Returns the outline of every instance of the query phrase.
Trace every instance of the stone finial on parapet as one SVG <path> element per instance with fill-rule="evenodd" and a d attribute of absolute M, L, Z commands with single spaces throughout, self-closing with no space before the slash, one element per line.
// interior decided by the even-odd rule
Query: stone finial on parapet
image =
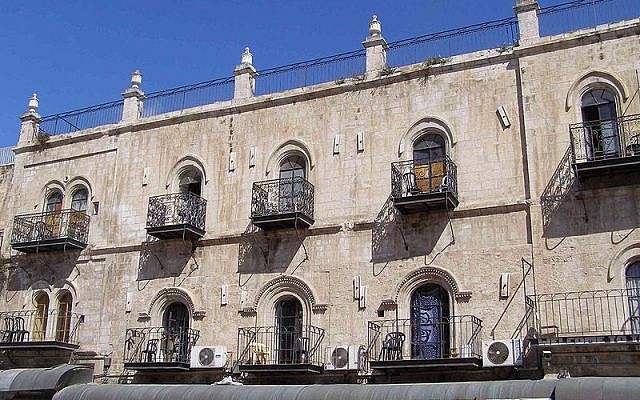
<path fill-rule="evenodd" d="M 538 15 L 540 11 L 540 8 L 537 0 L 517 0 L 514 9 L 518 19 L 518 23 L 520 38 L 520 44 L 526 45 L 532 41 L 534 41 L 540 37 L 539 28 Z"/>
<path fill-rule="evenodd" d="M 41 121 L 41 117 L 38 113 L 39 101 L 36 93 L 33 93 L 28 102 L 28 111 L 20 116 L 21 124 L 18 146 L 29 143 L 36 138 L 39 129 L 39 125 Z"/>
<path fill-rule="evenodd" d="M 387 58 L 386 56 L 387 44 L 381 33 L 381 24 L 376 15 L 373 15 L 369 25 L 368 36 L 363 43 L 366 50 L 366 73 L 382 70 L 387 67 Z"/>
<path fill-rule="evenodd" d="M 255 78 L 257 74 L 255 67 L 253 65 L 253 57 L 248 47 L 247 46 L 241 56 L 241 63 L 235 67 L 234 72 L 235 77 L 234 84 L 234 99 L 243 99 L 253 97 L 255 93 Z"/>
<path fill-rule="evenodd" d="M 121 122 L 132 122 L 138 120 L 141 114 L 143 105 L 143 101 L 145 97 L 143 92 L 140 87 L 142 80 L 142 74 L 137 69 L 132 73 L 130 81 L 131 85 L 122 95 L 124 100 Z"/>

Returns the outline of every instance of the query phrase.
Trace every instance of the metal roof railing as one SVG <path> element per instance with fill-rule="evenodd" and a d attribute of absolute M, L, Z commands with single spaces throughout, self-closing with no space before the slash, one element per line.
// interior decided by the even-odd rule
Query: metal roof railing
<path fill-rule="evenodd" d="M 13 147 L 0 147 L 0 166 L 9 165 L 15 164 L 14 163 L 14 158 Z"/>

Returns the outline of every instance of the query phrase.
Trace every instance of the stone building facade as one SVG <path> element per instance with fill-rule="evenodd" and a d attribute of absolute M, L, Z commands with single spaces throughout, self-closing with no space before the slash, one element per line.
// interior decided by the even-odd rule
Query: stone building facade
<path fill-rule="evenodd" d="M 248 48 L 235 70 L 232 99 L 154 114 L 156 97 L 144 94 L 138 71 L 116 107 L 120 120 L 72 132 L 54 133 L 50 124 L 64 121 L 39 117 L 35 94 L 24 113 L 13 166 L 3 167 L 0 177 L 0 220 L 4 229 L 2 289 L 3 369 L 63 362 L 92 363 L 106 381 L 167 382 L 208 382 L 231 372 L 256 383 L 305 382 L 390 382 L 530 378 L 558 372 L 576 375 L 638 375 L 639 369 L 624 364 L 638 357 L 640 245 L 639 227 L 640 104 L 637 79 L 640 25 L 638 18 L 556 35 L 540 36 L 538 25 L 539 7 L 535 1 L 519 1 L 515 8 L 520 35 L 517 45 L 488 49 L 391 68 L 379 22 L 373 18 L 365 45 L 366 70 L 361 75 L 258 96 L 260 81 Z M 488 348 L 496 340 L 523 360 L 501 359 L 502 346 Z"/>

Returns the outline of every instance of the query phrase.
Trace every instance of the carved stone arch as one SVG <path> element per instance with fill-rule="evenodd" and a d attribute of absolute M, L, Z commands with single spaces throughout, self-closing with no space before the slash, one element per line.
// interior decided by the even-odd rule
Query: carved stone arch
<path fill-rule="evenodd" d="M 43 292 L 47 294 L 50 304 L 53 300 L 53 291 L 47 280 L 39 279 L 32 283 L 28 289 L 24 303 L 25 306 L 31 309 L 35 306 L 35 300 L 38 295 Z"/>
<path fill-rule="evenodd" d="M 400 298 L 408 298 L 413 291 L 418 287 L 426 283 L 434 283 L 438 284 L 448 291 L 456 302 L 464 301 L 468 301 L 471 296 L 471 291 L 464 291 L 460 290 L 459 285 L 451 273 L 441 268 L 435 267 L 422 267 L 407 274 L 398 284 L 395 290 L 393 299 L 397 305 Z"/>
<path fill-rule="evenodd" d="M 40 200 L 41 202 L 39 206 L 44 210 L 45 209 L 47 200 L 49 196 L 55 192 L 60 192 L 63 196 L 63 203 L 65 198 L 65 184 L 58 180 L 49 180 L 41 189 Z"/>
<path fill-rule="evenodd" d="M 304 311 L 305 322 L 309 324 L 312 313 L 322 313 L 327 309 L 327 304 L 319 304 L 313 290 L 304 281 L 299 278 L 287 275 L 282 275 L 267 282 L 260 290 L 257 294 L 253 303 L 252 310 L 247 310 L 258 314 L 265 324 L 270 324 L 270 318 L 274 316 L 275 304 L 282 298 L 289 297 L 293 297 L 299 300 L 303 307 Z"/>
<path fill-rule="evenodd" d="M 188 154 L 177 161 L 167 175 L 165 188 L 167 189 L 171 188 L 175 192 L 177 191 L 180 175 L 184 172 L 190 169 L 195 169 L 201 173 L 203 185 L 208 183 L 209 180 L 206 174 L 206 170 L 204 164 L 199 157 L 193 154 Z"/>
<path fill-rule="evenodd" d="M 636 242 L 627 246 L 616 253 L 609 262 L 608 269 L 607 280 L 608 284 L 613 282 L 615 287 L 624 288 L 626 284 L 626 270 L 628 266 L 637 261 L 640 261 L 640 243 Z"/>
<path fill-rule="evenodd" d="M 87 190 L 88 197 L 89 199 L 93 198 L 93 186 L 89 180 L 89 179 L 83 176 L 75 176 L 68 181 L 66 185 L 66 190 L 65 197 L 71 197 L 75 191 L 79 189 L 79 188 L 83 188 Z"/>
<path fill-rule="evenodd" d="M 611 73 L 595 70 L 591 70 L 575 81 L 571 86 L 566 95 L 565 102 L 565 111 L 569 111 L 575 104 L 578 114 L 580 111 L 580 104 L 582 96 L 588 91 L 597 88 L 606 88 L 610 89 L 615 93 L 618 100 L 618 108 L 627 101 L 629 92 L 623 80 Z"/>
<path fill-rule="evenodd" d="M 170 288 L 165 288 L 159 291 L 150 302 L 147 314 L 155 323 L 158 326 L 162 325 L 162 315 L 164 311 L 171 303 L 178 302 L 182 303 L 187 307 L 190 317 L 194 319 L 196 311 L 194 303 L 190 294 L 186 290 L 175 287 L 168 287 Z"/>
<path fill-rule="evenodd" d="M 265 176 L 269 176 L 270 172 L 278 169 L 282 161 L 287 157 L 293 154 L 297 154 L 302 155 L 305 159 L 307 172 L 310 172 L 314 168 L 316 158 L 310 146 L 301 140 L 297 139 L 291 139 L 275 147 L 270 154 L 266 164 Z"/>
<path fill-rule="evenodd" d="M 421 119 L 411 126 L 401 137 L 398 146 L 398 157 L 402 157 L 410 154 L 413 144 L 418 138 L 427 133 L 436 133 L 440 135 L 446 140 L 447 152 L 455 146 L 456 141 L 451 128 L 451 124 L 441 118 L 432 116 L 428 116 Z"/>
<path fill-rule="evenodd" d="M 77 291 L 75 287 L 72 283 L 65 279 L 61 279 L 53 283 L 52 287 L 53 291 L 53 300 L 57 304 L 59 300 L 61 295 L 65 292 L 69 292 L 72 298 L 74 307 L 78 305 L 79 301 L 78 300 L 78 296 Z"/>

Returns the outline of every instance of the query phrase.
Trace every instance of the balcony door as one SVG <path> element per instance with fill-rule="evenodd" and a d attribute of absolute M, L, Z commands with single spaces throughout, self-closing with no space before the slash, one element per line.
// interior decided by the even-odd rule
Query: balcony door
<path fill-rule="evenodd" d="M 290 156 L 281 164 L 279 178 L 279 199 L 278 206 L 280 214 L 289 213 L 298 211 L 297 205 L 299 201 L 298 198 L 301 194 L 303 189 L 302 181 L 305 177 L 305 163 L 302 156 Z"/>
<path fill-rule="evenodd" d="M 414 165 L 415 183 L 420 192 L 425 193 L 429 193 L 440 186 L 445 175 L 445 161 L 446 150 L 444 138 L 436 134 L 425 134 L 413 143 L 413 159 Z"/>
<path fill-rule="evenodd" d="M 447 293 L 441 286 L 434 284 L 426 284 L 415 290 L 411 297 L 411 359 L 430 359 L 445 358 L 449 356 L 449 297 Z"/>
<path fill-rule="evenodd" d="M 35 313 L 33 323 L 32 335 L 31 336 L 33 341 L 44 341 L 46 337 L 47 324 L 48 320 L 49 308 L 49 297 L 45 292 L 40 292 L 35 298 L 34 302 L 35 304 Z"/>
<path fill-rule="evenodd" d="M 44 229 L 41 236 L 45 239 L 57 238 L 60 235 L 62 214 L 61 214 L 63 199 L 63 194 L 57 191 L 48 196 L 45 208 Z"/>
<path fill-rule="evenodd" d="M 279 301 L 276 305 L 276 325 L 275 329 L 276 333 L 276 352 L 278 359 L 278 364 L 290 364 L 299 362 L 300 356 L 300 339 L 302 335 L 303 312 L 301 302 L 294 298 L 288 298 Z"/>
<path fill-rule="evenodd" d="M 581 103 L 582 118 L 584 125 L 584 140 L 586 147 L 587 160 L 598 160 L 620 156 L 620 141 L 618 129 L 615 96 L 610 90 L 604 89 L 593 89 L 583 95 Z"/>
<path fill-rule="evenodd" d="M 75 191 L 72 196 L 69 230 L 69 236 L 78 240 L 84 239 L 82 237 L 85 231 L 85 223 L 86 219 L 85 216 L 87 208 L 88 196 L 87 189 L 82 188 Z"/>
<path fill-rule="evenodd" d="M 70 292 L 66 291 L 60 295 L 58 302 L 56 330 L 56 341 L 61 342 L 68 343 L 70 338 L 72 315 L 72 297 Z"/>
<path fill-rule="evenodd" d="M 194 199 L 192 195 L 201 196 L 202 186 L 202 176 L 198 170 L 194 169 L 190 169 L 180 175 L 179 182 L 179 190 L 180 194 L 177 199 L 176 210 L 176 216 L 179 224 L 186 224 L 197 225 L 198 218 L 197 213 L 198 208 L 194 203 Z"/>
<path fill-rule="evenodd" d="M 163 315 L 163 333 L 161 339 L 161 348 L 165 361 L 169 362 L 176 361 L 183 362 L 188 359 L 189 343 L 189 322 L 190 318 L 188 309 L 185 305 L 179 302 L 174 302 L 167 307 Z"/>
<path fill-rule="evenodd" d="M 627 267 L 626 272 L 626 282 L 629 310 L 629 321 L 632 333 L 640 333 L 640 261 L 636 261 Z"/>

